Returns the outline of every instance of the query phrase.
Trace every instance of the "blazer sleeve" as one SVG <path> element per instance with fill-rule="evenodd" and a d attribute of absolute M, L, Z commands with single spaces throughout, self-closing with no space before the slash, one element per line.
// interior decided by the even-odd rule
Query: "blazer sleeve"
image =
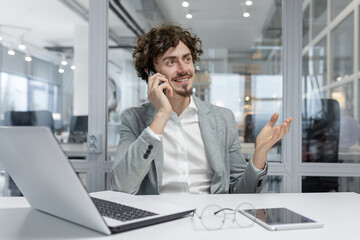
<path fill-rule="evenodd" d="M 147 131 L 142 126 L 135 112 L 136 111 L 125 111 L 121 117 L 120 134 L 120 140 L 113 165 L 111 171 L 111 182 L 113 190 L 134 194 L 138 193 L 142 182 L 148 173 L 152 163 L 159 150 L 161 141 L 155 138 Z"/>
<path fill-rule="evenodd" d="M 241 148 L 237 129 L 234 116 L 232 113 L 232 119 L 231 123 L 229 127 L 231 130 L 229 136 L 231 136 L 230 141 L 229 155 L 230 159 L 230 193 L 258 193 L 262 190 L 267 172 L 267 163 L 263 172 L 257 173 L 251 164 L 246 162 L 241 152 Z"/>

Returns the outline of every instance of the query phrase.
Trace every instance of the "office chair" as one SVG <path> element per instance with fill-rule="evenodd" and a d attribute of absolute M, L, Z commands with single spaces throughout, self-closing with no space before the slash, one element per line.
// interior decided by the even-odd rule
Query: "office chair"
<path fill-rule="evenodd" d="M 54 121 L 51 112 L 46 110 L 41 110 L 37 111 L 8 111 L 4 113 L 4 125 L 7 126 L 45 126 L 50 128 L 53 133 L 54 131 Z M 7 172 L 5 178 L 4 195 L 17 196 L 21 196 L 23 195 Z"/>
<path fill-rule="evenodd" d="M 255 143 L 257 135 L 258 135 L 261 130 L 267 123 L 270 119 L 271 116 L 264 114 L 248 114 L 245 119 L 245 125 L 244 138 L 244 142 L 253 142 Z"/>
<path fill-rule="evenodd" d="M 53 133 L 54 131 L 54 121 L 51 112 L 46 110 L 39 110 L 37 111 L 9 111 L 5 112 L 4 117 L 4 125 L 7 126 L 46 126 L 50 128 Z"/>
<path fill-rule="evenodd" d="M 70 132 L 68 142 L 71 143 L 80 143 L 87 142 L 88 124 L 88 117 L 87 115 L 83 115 L 81 116 L 72 116 L 70 120 Z"/>
<path fill-rule="evenodd" d="M 248 114 L 245 119 L 245 121 L 244 142 L 256 142 L 256 138 L 257 136 L 265 125 L 269 122 L 272 116 L 272 114 Z M 279 147 L 278 152 L 280 151 L 281 143 L 281 141 L 278 141 L 274 146 L 275 148 L 275 146 Z"/>
<path fill-rule="evenodd" d="M 303 106 L 302 123 L 303 127 L 302 131 L 302 162 L 338 162 L 338 158 L 340 129 L 340 109 L 339 104 L 336 100 L 330 99 L 304 99 Z M 331 177 L 312 177 L 306 176 L 302 178 L 302 192 L 323 192 L 338 191 L 338 185 L 337 178 Z"/>
<path fill-rule="evenodd" d="M 302 125 L 303 125 L 302 139 L 303 155 L 303 162 L 338 162 L 339 141 L 340 131 L 340 108 L 338 102 L 332 99 L 305 99 L 303 103 Z"/>

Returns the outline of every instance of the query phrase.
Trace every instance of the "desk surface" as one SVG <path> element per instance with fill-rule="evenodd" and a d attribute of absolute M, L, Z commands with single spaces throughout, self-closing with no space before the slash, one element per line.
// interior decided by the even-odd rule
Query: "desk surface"
<path fill-rule="evenodd" d="M 30 208 L 25 198 L 0 198 L 0 239 L 7 239 L 131 239 L 197 239 L 260 239 L 264 240 L 273 239 L 279 240 L 284 239 L 337 239 L 359 239 L 360 195 L 355 193 L 307 193 L 305 194 L 252 194 L 230 195 L 175 195 L 145 196 L 151 198 L 196 207 L 200 211 L 208 204 L 217 204 L 224 207 L 235 207 L 242 202 L 251 202 L 256 208 L 267 207 L 287 207 L 292 210 L 323 223 L 325 227 L 318 229 L 309 229 L 272 232 L 267 230 L 256 224 L 252 228 L 242 229 L 237 227 L 228 220 L 229 224 L 224 226 L 223 230 L 213 231 L 204 230 L 196 218 L 188 217 L 173 221 L 109 236 L 105 236 L 96 232 L 51 216 Z"/>

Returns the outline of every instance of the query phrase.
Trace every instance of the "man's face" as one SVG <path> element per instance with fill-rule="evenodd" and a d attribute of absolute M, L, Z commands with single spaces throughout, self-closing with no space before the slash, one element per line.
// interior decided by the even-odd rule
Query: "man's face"
<path fill-rule="evenodd" d="M 186 97 L 190 96 L 192 93 L 192 87 L 195 74 L 195 70 L 191 53 L 188 47 L 184 43 L 180 41 L 178 45 L 174 49 L 174 47 L 169 48 L 163 55 L 157 58 L 154 65 L 156 71 L 164 75 L 169 81 L 170 86 L 173 88 L 174 93 L 181 96 Z"/>

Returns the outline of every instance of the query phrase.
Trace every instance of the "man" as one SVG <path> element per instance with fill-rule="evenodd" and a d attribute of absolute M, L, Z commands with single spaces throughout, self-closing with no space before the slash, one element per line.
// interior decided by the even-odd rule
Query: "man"
<path fill-rule="evenodd" d="M 137 75 L 148 82 L 148 98 L 150 102 L 127 110 L 121 115 L 120 142 L 111 173 L 113 190 L 135 194 L 186 193 L 251 193 L 260 192 L 263 185 L 263 180 L 267 172 L 266 156 L 271 147 L 287 133 L 292 119 L 287 119 L 281 126 L 274 126 L 279 114 L 274 114 L 269 122 L 259 134 L 256 140 L 256 147 L 252 161 L 248 165 L 242 155 L 234 115 L 229 109 L 219 107 L 203 101 L 192 95 L 192 87 L 195 75 L 194 63 L 202 53 L 200 39 L 188 31 L 178 26 L 165 25 L 154 29 L 139 38 L 133 54 Z"/>

